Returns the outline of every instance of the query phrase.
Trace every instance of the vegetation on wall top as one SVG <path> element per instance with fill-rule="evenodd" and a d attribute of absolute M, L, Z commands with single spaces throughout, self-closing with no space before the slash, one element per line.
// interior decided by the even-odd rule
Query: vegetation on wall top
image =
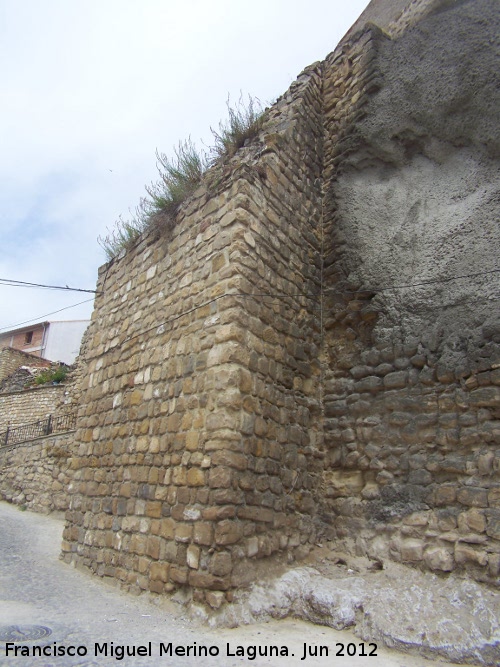
<path fill-rule="evenodd" d="M 170 158 L 164 153 L 156 152 L 159 180 L 146 187 L 147 196 L 141 198 L 132 220 L 124 220 L 120 217 L 106 236 L 98 237 L 98 242 L 104 250 L 108 260 L 131 248 L 142 233 L 171 228 L 180 205 L 195 191 L 208 169 L 231 157 L 248 141 L 255 137 L 263 125 L 264 117 L 263 109 L 258 101 L 249 96 L 247 101 L 241 96 L 236 106 L 231 106 L 228 99 L 228 120 L 220 122 L 217 130 L 211 129 L 214 139 L 214 144 L 207 152 L 198 150 L 190 139 L 180 142 L 174 149 L 174 157 Z"/>

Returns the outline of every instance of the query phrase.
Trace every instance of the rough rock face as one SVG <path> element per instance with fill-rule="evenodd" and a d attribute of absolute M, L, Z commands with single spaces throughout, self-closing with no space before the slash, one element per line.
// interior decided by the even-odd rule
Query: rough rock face
<path fill-rule="evenodd" d="M 248 594 L 239 595 L 235 604 L 221 612 L 213 618 L 212 624 L 235 625 L 292 616 L 341 630 L 349 627 L 363 640 L 380 642 L 390 647 L 435 658 L 439 656 L 451 661 L 485 665 L 497 665 L 500 657 L 500 595 L 486 590 L 474 582 L 450 578 L 443 580 L 433 575 L 410 571 L 401 565 L 391 564 L 386 571 L 369 574 L 320 572 L 315 567 L 300 567 L 286 573 L 273 582 L 254 586 Z"/>

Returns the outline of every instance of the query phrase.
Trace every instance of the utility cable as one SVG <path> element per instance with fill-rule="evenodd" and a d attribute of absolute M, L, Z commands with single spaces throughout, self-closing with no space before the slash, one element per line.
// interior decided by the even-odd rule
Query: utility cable
<path fill-rule="evenodd" d="M 324 292 L 343 294 L 350 294 L 362 292 L 378 292 L 393 289 L 402 289 L 423 286 L 440 283 L 446 283 L 451 281 L 487 275 L 494 273 L 500 273 L 500 268 L 487 271 L 481 272 L 425 281 L 414 283 L 399 285 L 393 285 L 378 287 L 365 287 L 353 290 L 339 290 L 335 288 L 326 288 Z M 65 291 L 72 291 L 98 294 L 103 293 L 96 290 L 92 290 L 79 288 L 72 288 L 68 286 L 60 286 L 41 284 L 0 278 L 0 285 L 18 287 L 32 287 Z M 291 294 L 285 296 L 317 296 L 317 294 L 302 292 Z M 280 295 L 268 295 L 254 294 L 251 296 L 282 296 Z"/>
<path fill-rule="evenodd" d="M 71 291 L 79 292 L 92 293 L 96 294 L 99 292 L 95 290 L 84 289 L 78 288 L 72 288 L 68 286 L 59 286 L 40 284 L 34 283 L 0 278 L 0 285 L 10 286 L 15 287 L 31 287 L 48 289 L 52 290 Z"/>
<path fill-rule="evenodd" d="M 270 299 L 276 299 L 291 298 L 301 296 L 310 298 L 319 297 L 321 293 L 301 292 L 287 294 L 251 293 L 227 293 L 214 298 L 176 316 L 162 323 L 156 325 L 139 334 L 126 338 L 127 341 L 138 336 L 163 326 L 216 301 L 227 296 L 250 298 L 256 297 Z M 392 289 L 400 289 L 416 287 L 439 283 L 446 283 L 452 281 L 496 273 L 500 273 L 500 269 L 493 269 L 488 271 L 462 275 L 410 284 L 379 287 L 366 287 L 353 290 L 339 290 L 335 288 L 325 288 L 322 293 L 337 294 L 358 294 L 364 292 L 379 292 Z M 42 287 L 52 289 L 76 291 L 93 293 L 99 295 L 104 293 L 96 290 L 86 290 L 66 287 L 42 285 L 18 281 L 8 281 L 16 284 L 12 286 Z M 93 300 L 89 299 L 44 315 L 11 326 L 0 328 L 0 331 L 10 330 L 77 306 Z M 7 282 L 6 279 L 0 279 L 0 285 Z M 439 308 L 449 306 L 445 304 Z M 498 300 L 494 298 L 485 300 Z"/>
<path fill-rule="evenodd" d="M 383 286 L 381 287 L 365 287 L 353 290 L 338 290 L 335 288 L 326 288 L 323 292 L 353 294 L 363 292 L 379 292 L 394 289 L 403 289 L 423 286 L 441 283 L 447 283 L 456 280 L 477 277 L 494 273 L 500 273 L 500 269 L 492 269 L 492 270 L 481 272 L 448 277 L 446 278 L 437 279 L 408 284 Z"/>
<path fill-rule="evenodd" d="M 122 345 L 151 332 L 155 330 L 159 336 L 165 332 L 160 330 L 166 326 L 173 323 L 186 316 L 194 312 L 223 298 L 230 297 L 234 297 L 253 298 L 257 296 L 276 299 L 274 295 L 258 294 L 232 293 L 225 293 L 202 303 L 188 310 L 182 312 L 177 315 L 165 320 L 137 333 L 126 336 L 118 345 Z M 430 308 L 432 310 L 450 307 L 456 307 L 462 305 L 460 302 L 455 304 L 443 304 L 439 306 L 435 306 Z M 493 301 L 500 300 L 500 296 L 494 296 L 491 298 L 483 297 L 482 301 Z M 321 306 L 311 306 L 311 310 L 321 310 Z M 291 295 L 281 295 L 281 298 L 288 297 Z M 105 354 L 113 350 L 114 347 L 106 351 Z"/>
<path fill-rule="evenodd" d="M 88 299 L 78 303 L 71 305 L 41 316 L 22 322 L 18 323 L 14 325 L 10 325 L 6 327 L 0 328 L 0 332 L 3 331 L 9 331 L 17 328 L 23 325 L 42 320 L 47 317 L 58 313 L 75 307 L 93 301 L 93 297 L 92 299 Z"/>

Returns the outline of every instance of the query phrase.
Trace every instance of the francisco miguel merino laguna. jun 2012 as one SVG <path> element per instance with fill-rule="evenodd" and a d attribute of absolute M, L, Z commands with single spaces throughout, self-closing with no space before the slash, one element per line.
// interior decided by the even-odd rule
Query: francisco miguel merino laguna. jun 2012
<path fill-rule="evenodd" d="M 243 657 L 251 661 L 259 657 L 291 657 L 295 655 L 286 645 L 252 645 L 248 646 L 225 644 L 225 655 L 217 645 L 199 645 L 195 642 L 190 645 L 175 645 L 161 642 L 154 650 L 159 657 L 216 657 L 222 655 L 229 657 Z M 5 647 L 5 657 L 51 657 L 78 656 L 83 657 L 89 655 L 89 648 L 84 645 L 58 645 L 56 641 L 50 644 L 33 646 L 18 645 L 13 642 L 6 642 Z M 303 643 L 301 660 L 305 660 L 310 657 L 329 657 L 331 649 L 332 655 L 341 656 L 376 656 L 377 645 L 373 643 L 367 644 L 360 642 L 347 644 L 337 643 L 334 650 L 325 645 L 317 646 Z M 152 641 L 140 646 L 115 644 L 111 642 L 95 642 L 93 646 L 93 657 L 101 656 L 114 658 L 119 661 L 126 657 L 145 656 L 153 657 L 153 646 Z"/>

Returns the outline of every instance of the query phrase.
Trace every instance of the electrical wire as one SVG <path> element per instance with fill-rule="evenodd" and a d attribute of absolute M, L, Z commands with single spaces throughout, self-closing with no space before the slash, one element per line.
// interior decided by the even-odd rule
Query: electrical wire
<path fill-rule="evenodd" d="M 451 281 L 482 276 L 500 272 L 500 268 L 487 271 L 461 275 L 409 284 L 377 287 L 366 287 L 353 290 L 339 290 L 335 288 L 327 288 L 323 290 L 323 294 L 358 294 L 364 292 L 380 292 L 393 289 L 403 289 L 441 283 L 446 283 Z M 320 296 L 320 293 L 302 292 L 287 294 L 251 293 L 227 293 L 216 297 L 157 325 L 124 340 L 128 341 L 138 336 L 163 326 L 216 301 L 221 298 L 231 296 L 235 297 L 252 298 L 256 297 L 270 299 L 279 300 L 301 296 L 311 298 Z M 88 290 L 57 286 L 53 286 L 17 281 L 8 281 L 14 286 L 39 287 L 67 291 L 73 291 L 103 294 L 96 290 Z M 92 301 L 92 299 L 84 301 L 20 323 L 6 327 L 0 328 L 0 332 L 10 330 L 77 306 Z M 8 279 L 0 279 L 0 285 L 6 283 Z M 448 303 L 438 307 L 449 307 Z M 487 300 L 498 300 L 495 297 Z"/>
<path fill-rule="evenodd" d="M 17 328 L 25 324 L 42 320 L 47 317 L 83 304 L 93 301 L 93 299 L 91 298 L 70 306 L 65 307 L 47 314 L 22 322 L 18 323 L 14 325 L 10 325 L 6 327 L 0 328 L 0 332 L 5 331 L 9 331 Z"/>
<path fill-rule="evenodd" d="M 492 270 L 437 279 L 401 285 L 392 285 L 377 287 L 365 287 L 354 290 L 339 290 L 335 288 L 326 288 L 323 292 L 330 293 L 349 294 L 363 292 L 378 292 L 393 289 L 402 289 L 423 286 L 440 283 L 446 283 L 451 281 L 491 274 L 500 272 L 500 269 L 492 269 Z M 100 294 L 100 291 L 78 288 L 72 288 L 68 286 L 60 286 L 41 284 L 0 278 L 0 285 L 19 287 L 31 287 L 65 291 L 71 291 Z M 300 292 L 291 294 L 285 296 L 317 296 L 317 294 Z M 251 296 L 276 296 L 274 295 L 267 295 L 255 294 Z"/>
<path fill-rule="evenodd" d="M 500 273 L 500 269 L 492 269 L 492 270 L 481 272 L 448 277 L 446 278 L 437 279 L 408 284 L 398 285 L 393 285 L 378 287 L 365 287 L 354 290 L 350 290 L 340 291 L 335 288 L 326 288 L 323 293 L 348 293 L 373 292 L 379 292 L 394 289 L 403 289 L 423 286 L 441 283 L 446 283 L 457 280 L 482 276 L 496 273 Z"/>
<path fill-rule="evenodd" d="M 168 319 L 153 326 L 134 334 L 126 336 L 121 342 L 120 346 L 155 330 L 160 335 L 165 332 L 159 330 L 164 327 L 175 322 L 183 317 L 192 313 L 225 297 L 239 297 L 248 298 L 261 297 L 272 298 L 277 302 L 276 296 L 281 296 L 281 299 L 290 295 L 276 295 L 233 293 L 224 293 L 205 302 Z M 463 303 L 457 303 L 453 304 L 442 304 L 438 306 L 430 307 L 430 310 L 440 309 L 451 307 L 457 307 L 463 305 Z M 479 300 L 486 301 L 493 301 L 500 300 L 500 296 L 494 296 L 491 298 L 485 297 Z M 313 310 L 320 310 L 320 306 L 310 308 Z M 112 348 L 104 353 L 109 352 L 115 348 Z M 479 299 L 475 299 L 476 303 Z"/>
<path fill-rule="evenodd" d="M 30 287 L 48 289 L 53 290 L 70 291 L 90 293 L 99 293 L 95 290 L 84 289 L 78 288 L 72 288 L 68 286 L 58 286 L 41 284 L 0 278 L 0 285 L 15 287 Z"/>

